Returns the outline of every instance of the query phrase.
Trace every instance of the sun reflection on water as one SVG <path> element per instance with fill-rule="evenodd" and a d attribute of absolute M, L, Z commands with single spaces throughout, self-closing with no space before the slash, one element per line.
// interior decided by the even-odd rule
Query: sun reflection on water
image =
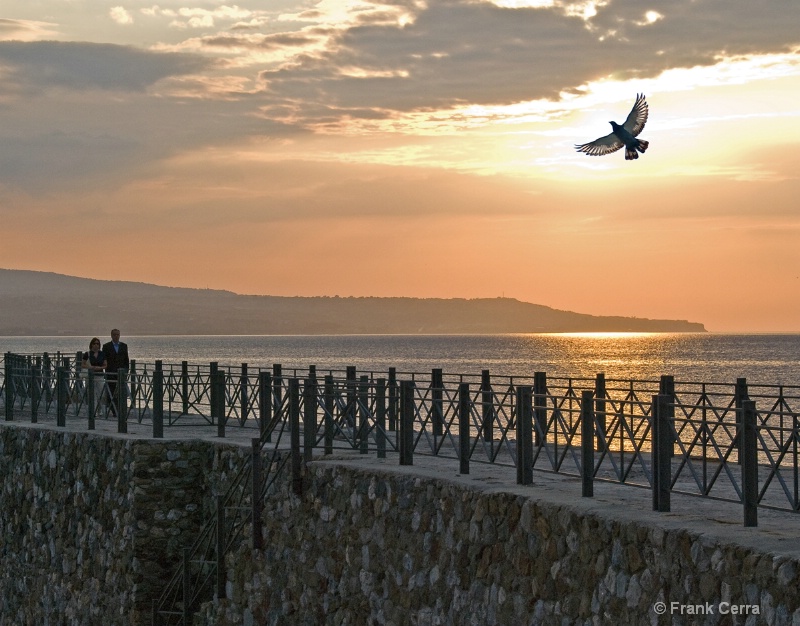
<path fill-rule="evenodd" d="M 568 337 L 573 337 L 597 339 L 619 339 L 652 336 L 658 335 L 658 333 L 636 332 L 575 332 L 573 333 L 556 333 L 555 336 Z"/>
<path fill-rule="evenodd" d="M 466 374 L 480 377 L 482 370 L 489 369 L 493 375 L 533 377 L 534 372 L 543 371 L 550 377 L 592 378 L 603 372 L 607 379 L 657 380 L 661 375 L 673 375 L 676 380 L 734 382 L 740 376 L 754 382 L 800 385 L 800 335 L 721 335 L 706 333 L 633 333 L 574 333 L 552 334 L 466 335 L 258 336 L 166 336 L 126 337 L 132 357 L 144 363 L 159 359 L 179 363 L 183 359 L 196 363 L 218 362 L 222 365 L 239 366 L 246 362 L 251 368 L 270 367 L 275 363 L 301 368 L 313 364 L 322 369 L 341 369 L 351 364 L 364 373 L 385 371 L 394 366 L 398 372 L 429 372 L 434 368 L 442 368 L 447 374 Z M 0 337 L 6 351 L 25 353 L 61 350 L 67 355 L 86 348 L 88 338 L 52 337 Z"/>

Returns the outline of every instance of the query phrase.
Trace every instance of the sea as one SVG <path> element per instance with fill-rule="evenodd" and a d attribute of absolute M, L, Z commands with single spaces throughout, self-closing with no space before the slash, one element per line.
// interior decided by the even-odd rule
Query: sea
<path fill-rule="evenodd" d="M 217 362 L 220 366 L 266 368 L 279 363 L 285 368 L 307 369 L 312 364 L 320 370 L 340 370 L 354 365 L 359 373 L 386 372 L 394 366 L 398 373 L 409 372 L 427 373 L 440 367 L 446 374 L 478 375 L 487 368 L 494 376 L 532 376 L 535 371 L 543 371 L 552 377 L 593 378 L 601 372 L 610 380 L 654 380 L 665 374 L 674 376 L 676 381 L 732 383 L 743 377 L 753 384 L 800 386 L 800 334 L 638 333 L 568 333 L 563 334 L 432 335 L 194 336 L 129 336 L 121 338 L 128 344 L 130 357 L 147 364 L 159 359 L 166 364 L 186 360 L 194 364 Z M 1 351 L 27 354 L 60 352 L 68 356 L 87 349 L 90 337 L 47 336 L 21 337 L 0 337 Z"/>

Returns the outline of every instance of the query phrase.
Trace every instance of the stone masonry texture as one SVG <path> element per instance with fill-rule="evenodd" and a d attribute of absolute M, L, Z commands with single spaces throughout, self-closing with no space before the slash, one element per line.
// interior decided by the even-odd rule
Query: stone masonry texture
<path fill-rule="evenodd" d="M 796 558 L 751 548 L 699 531 L 642 522 L 636 514 L 618 520 L 580 510 L 567 501 L 549 502 L 516 493 L 463 487 L 449 480 L 324 461 L 308 465 L 302 496 L 293 495 L 287 480 L 269 496 L 264 514 L 264 551 L 254 552 L 248 544 L 229 556 L 227 597 L 207 605 L 201 624 L 410 625 L 456 625 L 749 624 L 800 624 L 800 564 Z M 677 603 L 693 613 L 658 615 L 653 606 L 658 602 Z M 697 614 L 711 606 L 714 613 Z"/>
<path fill-rule="evenodd" d="M 519 487 L 496 476 L 509 468 L 483 467 L 485 478 L 456 476 L 436 459 L 399 469 L 394 461 L 354 457 L 318 458 L 304 467 L 301 494 L 295 493 L 288 463 L 274 461 L 262 517 L 264 550 L 253 550 L 249 534 L 226 556 L 226 596 L 207 601 L 194 619 L 195 625 L 509 625 L 699 624 L 800 625 L 800 565 L 796 540 L 783 543 L 787 532 L 765 528 L 744 530 L 732 523 L 712 520 L 714 514 L 686 522 L 699 499 L 691 499 L 688 513 L 659 517 L 647 509 L 648 494 L 632 488 L 611 485 L 620 498 L 581 499 L 579 484 L 548 482 L 537 476 L 533 487 Z M 225 491 L 250 454 L 247 447 L 229 442 L 193 440 L 169 441 L 5 424 L 0 429 L 0 552 L 0 624 L 65 625 L 149 624 L 151 606 L 203 524 L 214 515 L 214 497 Z M 692 613 L 656 614 L 656 602 L 692 607 Z M 720 613 L 722 606 L 758 607 L 758 614 Z M 784 513 L 790 536 L 798 517 Z M 706 606 L 716 607 L 712 613 L 698 614 Z"/>
<path fill-rule="evenodd" d="M 0 429 L 0 474 L 3 488 L 0 494 L 0 625 L 62 626 L 151 624 L 151 606 L 179 562 L 182 548 L 189 545 L 212 509 L 214 493 L 229 471 L 230 459 L 239 459 L 242 451 L 238 448 L 195 441 L 140 440 L 88 432 L 78 433 L 6 425 Z"/>

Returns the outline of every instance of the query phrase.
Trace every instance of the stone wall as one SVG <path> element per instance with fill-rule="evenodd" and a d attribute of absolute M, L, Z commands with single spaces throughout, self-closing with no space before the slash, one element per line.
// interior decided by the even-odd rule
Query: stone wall
<path fill-rule="evenodd" d="M 679 520 L 664 524 L 646 506 L 650 494 L 632 488 L 609 486 L 630 496 L 638 495 L 642 509 L 618 514 L 593 513 L 591 500 L 544 496 L 535 489 L 505 489 L 485 484 L 474 488 L 442 477 L 442 471 L 419 477 L 386 464 L 383 468 L 338 462 L 316 462 L 308 466 L 303 496 L 294 496 L 287 482 L 269 498 L 264 516 L 265 551 L 254 552 L 246 544 L 228 558 L 228 598 L 206 605 L 200 624 L 405 625 L 658 624 L 800 624 L 800 566 L 795 545 L 785 545 L 795 556 L 783 556 L 706 532 L 711 521 L 698 531 L 682 528 Z M 657 602 L 665 602 L 666 614 L 657 615 Z M 786 513 L 788 523 L 797 527 L 796 517 Z M 758 530 L 748 536 L 759 544 Z M 572 483 L 571 489 L 580 493 L 579 483 Z"/>
<path fill-rule="evenodd" d="M 777 523 L 750 530 L 722 517 L 721 504 L 692 498 L 684 511 L 668 515 L 651 513 L 646 491 L 612 485 L 595 489 L 595 499 L 581 499 L 579 483 L 536 475 L 534 487 L 515 486 L 513 469 L 482 466 L 469 477 L 457 475 L 452 463 L 431 459 L 400 468 L 396 460 L 357 455 L 353 458 L 318 459 L 306 466 L 302 495 L 294 495 L 287 465 L 278 462 L 263 514 L 265 549 L 253 552 L 248 538 L 226 559 L 227 597 L 205 604 L 194 624 L 406 625 L 629 624 L 800 624 L 800 552 L 797 546 L 798 516 L 781 513 Z M 150 624 L 150 606 L 201 525 L 214 511 L 214 495 L 223 492 L 250 452 L 247 447 L 208 441 L 166 441 L 0 424 L 0 553 L 0 624 L 73 625 Z M 751 615 L 719 614 L 727 607 L 745 607 Z M 656 602 L 685 607 L 657 615 Z M 690 515 L 703 504 L 711 511 Z"/>
<path fill-rule="evenodd" d="M 128 438 L 97 433 L 60 431 L 26 425 L 0 425 L 0 555 L 0 624 L 69 625 L 150 624 L 152 600 L 158 596 L 180 560 L 182 548 L 192 543 L 200 526 L 214 509 L 213 494 L 223 487 L 217 484 L 235 470 L 244 453 L 240 448 L 197 441 L 172 441 Z"/>

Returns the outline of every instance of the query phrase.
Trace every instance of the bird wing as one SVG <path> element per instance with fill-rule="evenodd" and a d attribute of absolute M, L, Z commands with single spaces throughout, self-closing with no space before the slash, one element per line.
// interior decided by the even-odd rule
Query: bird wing
<path fill-rule="evenodd" d="M 648 105 L 643 94 L 637 94 L 637 98 L 633 107 L 622 126 L 635 137 L 638 136 L 643 129 L 648 118 Z"/>
<path fill-rule="evenodd" d="M 592 156 L 600 156 L 612 153 L 623 147 L 623 143 L 613 132 L 611 134 L 601 137 L 591 142 L 575 146 L 576 150 Z"/>

